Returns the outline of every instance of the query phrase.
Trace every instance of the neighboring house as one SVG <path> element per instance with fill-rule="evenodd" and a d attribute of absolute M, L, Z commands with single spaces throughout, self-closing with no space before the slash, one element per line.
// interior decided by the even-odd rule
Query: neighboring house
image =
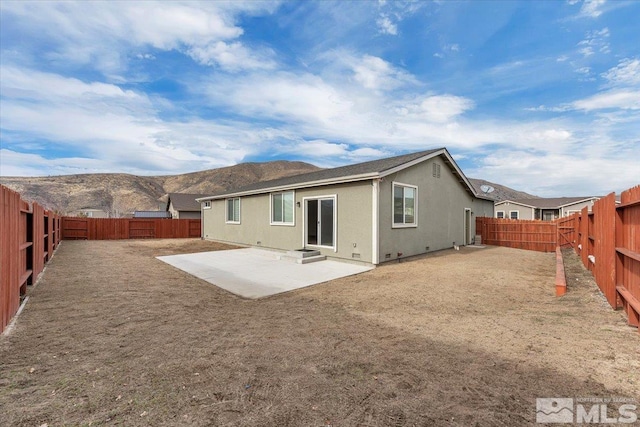
<path fill-rule="evenodd" d="M 309 249 L 318 250 L 325 256 L 375 264 L 399 258 L 472 243 L 475 235 L 475 216 L 493 216 L 493 201 L 478 196 L 468 180 L 445 148 L 411 154 L 303 174 L 255 184 L 236 190 L 198 199 L 202 204 L 203 237 L 207 239 L 284 250 Z"/>
<path fill-rule="evenodd" d="M 495 203 L 495 217 L 500 218 L 514 219 L 539 220 L 549 221 L 570 215 L 581 210 L 586 206 L 590 210 L 594 203 L 599 197 L 592 196 L 590 197 L 576 197 L 544 198 L 505 200 Z"/>
<path fill-rule="evenodd" d="M 171 214 L 169 212 L 165 211 L 134 211 L 133 218 L 171 218 Z"/>
<path fill-rule="evenodd" d="M 201 205 L 196 199 L 205 197 L 208 195 L 200 194 L 170 193 L 168 195 L 168 200 L 166 206 L 166 211 L 170 212 L 172 219 L 201 219 Z"/>
<path fill-rule="evenodd" d="M 78 216 L 92 218 L 109 218 L 109 213 L 101 209 L 87 208 L 82 208 L 72 214 L 74 216 Z"/>

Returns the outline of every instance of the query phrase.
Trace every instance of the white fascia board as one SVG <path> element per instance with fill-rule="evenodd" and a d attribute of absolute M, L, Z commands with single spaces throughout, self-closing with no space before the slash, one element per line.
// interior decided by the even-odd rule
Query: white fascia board
<path fill-rule="evenodd" d="M 504 200 L 502 201 L 496 202 L 494 203 L 494 207 L 496 207 L 499 205 L 509 203 L 517 205 L 534 209 L 543 209 L 541 208 L 521 203 L 510 200 Z M 553 209 L 551 208 L 544 208 L 547 209 Z"/>
<path fill-rule="evenodd" d="M 356 182 L 378 178 L 380 174 L 376 173 L 372 173 L 327 179 L 280 186 L 263 188 L 262 189 L 250 190 L 242 192 L 229 193 L 216 196 L 211 196 L 199 199 L 195 199 L 199 201 L 226 199 L 226 198 L 246 196 L 293 190 L 304 188 L 316 187 L 328 185 Z"/>

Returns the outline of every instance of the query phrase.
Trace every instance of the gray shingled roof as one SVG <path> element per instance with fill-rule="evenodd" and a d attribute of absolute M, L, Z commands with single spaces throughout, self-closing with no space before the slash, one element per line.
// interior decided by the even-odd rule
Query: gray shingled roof
<path fill-rule="evenodd" d="M 200 194 L 174 193 L 169 193 L 168 196 L 167 209 L 170 203 L 172 203 L 175 210 L 180 211 L 200 211 L 201 209 L 200 203 L 196 201 L 197 198 L 206 197 L 206 195 Z"/>
<path fill-rule="evenodd" d="M 563 206 L 591 199 L 595 196 L 586 196 L 584 197 L 571 197 L 549 198 L 522 199 L 506 200 L 501 202 L 506 202 L 508 201 L 525 205 L 532 206 L 536 208 L 547 209 L 558 209 Z"/>
<path fill-rule="evenodd" d="M 429 150 L 361 163 L 328 169 L 324 169 L 317 171 L 286 177 L 268 181 L 259 182 L 240 188 L 215 194 L 208 197 L 218 197 L 226 195 L 248 192 L 255 192 L 272 188 L 301 185 L 305 183 L 350 177 L 352 176 L 381 173 L 420 158 L 444 149 L 445 148 L 438 148 Z"/>

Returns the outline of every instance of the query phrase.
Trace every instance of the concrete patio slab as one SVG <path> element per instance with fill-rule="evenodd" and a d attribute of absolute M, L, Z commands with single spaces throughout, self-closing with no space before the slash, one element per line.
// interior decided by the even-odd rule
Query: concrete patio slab
<path fill-rule="evenodd" d="M 299 264 L 285 260 L 279 260 L 278 256 L 283 254 L 277 252 L 254 248 L 246 248 L 233 250 L 206 252 L 157 257 L 158 259 L 190 274 L 242 297 L 254 299 L 285 292 L 371 270 L 371 267 L 329 260 L 307 264 Z"/>

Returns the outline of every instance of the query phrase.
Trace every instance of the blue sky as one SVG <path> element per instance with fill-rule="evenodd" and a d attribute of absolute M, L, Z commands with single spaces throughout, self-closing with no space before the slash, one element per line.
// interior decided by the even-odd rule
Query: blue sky
<path fill-rule="evenodd" d="M 640 1 L 468 1 L 396 2 L 389 1 L 223 2 L 85 1 L 81 2 L 1 1 L 0 124 L 0 176 L 29 176 L 111 172 L 151 175 L 175 174 L 231 165 L 246 161 L 299 160 L 330 167 L 443 146 L 447 147 L 468 177 L 482 178 L 541 196 L 580 196 L 606 194 L 640 184 Z"/>

